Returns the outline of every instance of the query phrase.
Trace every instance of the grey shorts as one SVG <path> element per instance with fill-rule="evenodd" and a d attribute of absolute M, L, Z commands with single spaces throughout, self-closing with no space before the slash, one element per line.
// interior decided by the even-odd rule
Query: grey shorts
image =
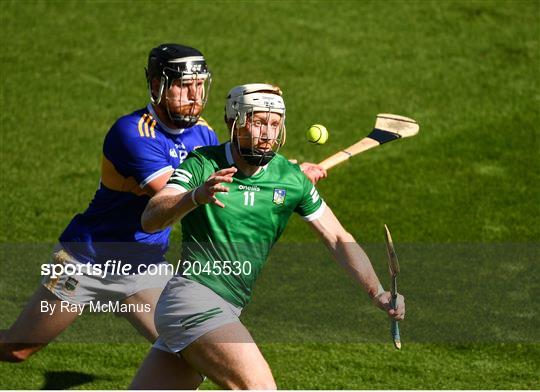
<path fill-rule="evenodd" d="M 239 317 L 242 309 L 229 303 L 209 288 L 197 282 L 192 281 L 176 275 L 169 282 L 163 291 L 156 307 L 155 316 L 155 323 L 159 336 L 153 347 L 167 352 L 178 353 L 203 335 L 224 325 L 234 322 L 239 322 Z"/>
<path fill-rule="evenodd" d="M 166 268 L 162 268 L 160 273 L 155 275 L 145 274 L 119 275 L 110 275 L 108 274 L 104 277 L 85 274 L 79 275 L 73 275 L 63 274 L 55 277 L 49 276 L 43 276 L 41 281 L 42 285 L 60 299 L 71 303 L 88 305 L 90 302 L 105 301 L 120 301 L 142 290 L 156 288 L 163 289 L 173 275 L 173 271 L 168 272 Z M 52 264 L 60 264 L 65 265 L 70 264 L 74 266 L 81 265 L 81 263 L 59 246 L 57 246 L 52 256 Z"/>

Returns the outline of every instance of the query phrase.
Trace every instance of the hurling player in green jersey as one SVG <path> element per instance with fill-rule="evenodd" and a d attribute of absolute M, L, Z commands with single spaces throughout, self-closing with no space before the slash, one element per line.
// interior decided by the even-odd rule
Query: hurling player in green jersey
<path fill-rule="evenodd" d="M 276 389 L 270 368 L 247 330 L 238 319 L 242 309 L 250 300 L 255 282 L 273 245 L 279 238 L 293 212 L 298 213 L 318 234 L 333 256 L 362 287 L 375 304 L 395 320 L 402 320 L 406 312 L 403 297 L 399 294 L 396 311 L 390 307 L 391 294 L 383 289 L 367 255 L 343 227 L 298 166 L 276 153 L 285 141 L 285 105 L 279 88 L 265 84 L 249 84 L 236 87 L 229 92 L 225 109 L 225 118 L 231 133 L 231 141 L 220 146 L 204 147 L 193 152 L 173 174 L 166 187 L 152 198 L 142 215 L 142 227 L 149 232 L 158 231 L 182 218 L 183 239 L 181 264 L 183 272 L 169 281 L 158 302 L 155 318 L 156 327 L 160 335 L 132 382 L 131 389 L 196 389 L 203 378 L 197 375 L 207 376 L 223 388 L 260 389 Z"/>

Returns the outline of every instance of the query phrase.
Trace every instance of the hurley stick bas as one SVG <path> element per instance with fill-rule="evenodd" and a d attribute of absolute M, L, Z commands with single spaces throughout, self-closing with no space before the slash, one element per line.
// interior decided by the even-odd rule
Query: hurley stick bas
<path fill-rule="evenodd" d="M 370 134 L 354 144 L 336 153 L 318 164 L 327 170 L 343 162 L 356 155 L 385 143 L 402 138 L 411 137 L 415 135 L 419 132 L 419 126 L 417 122 L 410 118 L 393 114 L 378 114 L 376 120 L 374 129 Z"/>

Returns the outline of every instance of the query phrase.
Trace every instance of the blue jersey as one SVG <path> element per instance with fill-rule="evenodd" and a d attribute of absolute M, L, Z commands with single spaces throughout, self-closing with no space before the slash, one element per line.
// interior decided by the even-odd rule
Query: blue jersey
<path fill-rule="evenodd" d="M 161 122 L 149 104 L 146 108 L 136 111 L 117 120 L 106 135 L 104 142 L 100 185 L 93 199 L 85 212 L 74 217 L 59 238 L 62 246 L 78 260 L 87 263 L 103 264 L 109 259 L 132 265 L 132 270 L 140 264 L 151 264 L 163 261 L 168 247 L 170 228 L 154 233 L 146 233 L 141 226 L 141 216 L 150 198 L 143 189 L 147 184 L 164 173 L 171 172 L 180 165 L 189 152 L 201 146 L 217 145 L 218 141 L 215 133 L 202 118 L 195 126 L 182 130 L 170 129 Z"/>

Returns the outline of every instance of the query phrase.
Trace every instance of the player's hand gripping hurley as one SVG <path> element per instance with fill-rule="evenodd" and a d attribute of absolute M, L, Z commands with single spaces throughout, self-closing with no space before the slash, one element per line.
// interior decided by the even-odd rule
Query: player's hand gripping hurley
<path fill-rule="evenodd" d="M 385 236 L 388 259 L 389 269 L 391 277 L 391 304 L 392 308 L 397 309 L 397 277 L 400 271 L 397 255 L 396 255 L 391 235 L 389 229 L 385 224 Z M 391 320 L 391 333 L 394 344 L 397 350 L 401 349 L 401 340 L 400 335 L 399 324 L 397 320 Z"/>
<path fill-rule="evenodd" d="M 327 170 L 343 162 L 356 155 L 385 143 L 401 138 L 410 137 L 416 135 L 419 131 L 419 124 L 414 120 L 407 117 L 391 114 L 378 114 L 376 120 L 375 126 L 372 132 L 358 142 L 350 146 L 344 150 L 338 152 L 318 164 Z"/>

